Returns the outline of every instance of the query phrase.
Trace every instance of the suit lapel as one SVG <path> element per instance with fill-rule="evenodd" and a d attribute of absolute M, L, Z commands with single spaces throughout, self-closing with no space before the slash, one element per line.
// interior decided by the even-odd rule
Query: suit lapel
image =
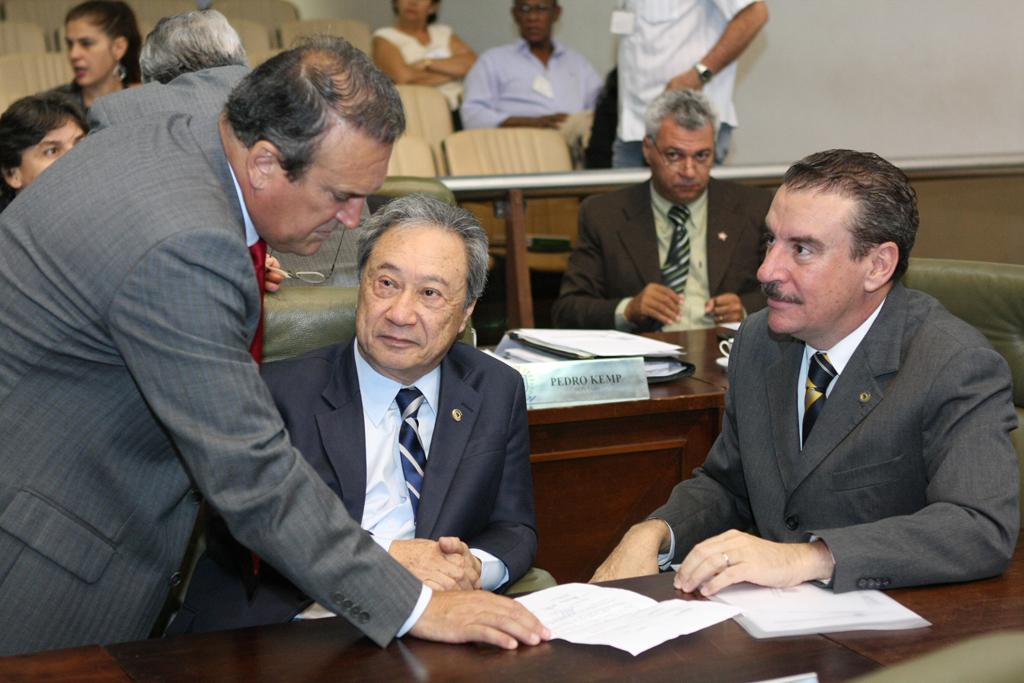
<path fill-rule="evenodd" d="M 358 521 L 362 520 L 365 498 L 367 473 L 366 469 L 364 424 L 361 398 L 352 347 L 353 341 L 341 351 L 333 373 L 322 395 L 334 409 L 315 415 L 325 456 L 333 469 L 342 494 L 342 499 L 352 518 Z"/>
<path fill-rule="evenodd" d="M 737 220 L 739 213 L 735 198 L 726 185 L 711 179 L 708 190 L 708 206 L 706 232 L 706 251 L 708 263 L 708 290 L 712 295 L 720 290 L 742 228 Z"/>
<path fill-rule="evenodd" d="M 620 246 L 629 257 L 638 271 L 641 282 L 661 282 L 661 273 L 658 253 L 657 236 L 651 204 L 650 183 L 646 182 L 630 188 L 628 197 L 622 207 L 624 219 L 618 230 Z"/>
<path fill-rule="evenodd" d="M 792 491 L 799 480 L 797 476 L 798 460 L 801 456 L 799 437 L 796 427 L 798 418 L 796 408 L 797 384 L 804 346 L 801 342 L 791 339 L 780 343 L 782 348 L 779 359 L 767 368 L 763 376 L 766 382 L 765 391 L 771 422 L 771 428 L 779 473 L 787 492 Z M 785 378 L 777 382 L 776 378 Z"/>
<path fill-rule="evenodd" d="M 466 382 L 467 369 L 454 361 L 449 353 L 441 363 L 441 382 L 439 402 L 423 484 L 423 489 L 416 522 L 416 537 L 427 538 L 432 536 L 450 486 L 463 457 L 477 418 L 482 396 Z"/>
<path fill-rule="evenodd" d="M 831 393 L 805 445 L 796 473 L 796 486 L 810 475 L 884 399 L 885 378 L 898 372 L 905 319 L 905 290 L 898 283 L 889 294 L 881 312 L 844 369 Z"/>

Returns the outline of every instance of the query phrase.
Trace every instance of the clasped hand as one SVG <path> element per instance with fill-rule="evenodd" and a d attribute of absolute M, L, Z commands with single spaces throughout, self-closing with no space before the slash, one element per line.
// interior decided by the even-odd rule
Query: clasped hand
<path fill-rule="evenodd" d="M 389 547 L 389 554 L 426 585 L 435 591 L 472 590 L 480 587 L 481 562 L 470 551 L 468 545 L 456 537 L 442 537 L 437 541 L 426 539 L 394 540 Z"/>

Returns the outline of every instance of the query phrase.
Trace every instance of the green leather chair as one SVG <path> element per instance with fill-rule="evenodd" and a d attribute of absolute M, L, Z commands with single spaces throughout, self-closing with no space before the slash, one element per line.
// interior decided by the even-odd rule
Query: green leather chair
<path fill-rule="evenodd" d="M 1020 426 L 1011 434 L 1024 474 L 1024 265 L 1007 264 L 945 259 L 911 258 L 908 271 L 903 280 L 906 286 L 923 291 L 935 297 L 951 312 L 975 327 L 984 334 L 992 345 L 1008 361 L 1013 379 L 1013 398 Z M 1022 499 L 1024 499 L 1024 476 L 1022 476 Z M 1024 506 L 1022 506 L 1022 522 L 1024 522 Z"/>
<path fill-rule="evenodd" d="M 1024 631 L 1008 631 L 974 638 L 856 679 L 852 683 L 902 683 L 920 681 L 931 683 L 960 683 L 967 681 L 978 683 L 1018 683 L 1024 679 Z"/>

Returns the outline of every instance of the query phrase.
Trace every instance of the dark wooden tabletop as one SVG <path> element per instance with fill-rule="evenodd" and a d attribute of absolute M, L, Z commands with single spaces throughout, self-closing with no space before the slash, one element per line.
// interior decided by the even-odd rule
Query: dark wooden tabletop
<path fill-rule="evenodd" d="M 407 637 L 380 649 L 340 618 L 226 632 L 76 649 L 0 659 L 0 681 L 84 681 L 94 683 L 205 681 L 287 682 L 370 680 L 409 681 L 576 681 L 649 680 L 751 681 L 815 671 L 821 681 L 841 681 L 982 633 L 1024 628 L 1024 557 L 1019 543 L 1011 568 L 1000 577 L 971 583 L 895 590 L 888 593 L 933 623 L 932 627 L 903 631 L 858 632 L 759 640 L 752 638 L 731 620 L 690 635 L 678 637 L 635 657 L 609 647 L 573 645 L 560 640 L 507 652 L 484 646 L 435 644 Z M 609 583 L 660 599 L 691 598 L 672 589 L 670 574 Z"/>

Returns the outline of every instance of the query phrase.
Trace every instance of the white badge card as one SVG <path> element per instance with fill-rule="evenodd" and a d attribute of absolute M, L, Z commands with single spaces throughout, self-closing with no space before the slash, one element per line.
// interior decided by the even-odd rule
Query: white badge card
<path fill-rule="evenodd" d="M 610 29 L 612 34 L 621 35 L 629 35 L 633 33 L 635 29 L 635 16 L 633 12 L 622 10 L 616 10 L 612 12 Z"/>
<path fill-rule="evenodd" d="M 541 73 L 535 76 L 532 85 L 532 89 L 541 95 L 550 99 L 554 98 L 553 86 L 547 77 Z"/>

